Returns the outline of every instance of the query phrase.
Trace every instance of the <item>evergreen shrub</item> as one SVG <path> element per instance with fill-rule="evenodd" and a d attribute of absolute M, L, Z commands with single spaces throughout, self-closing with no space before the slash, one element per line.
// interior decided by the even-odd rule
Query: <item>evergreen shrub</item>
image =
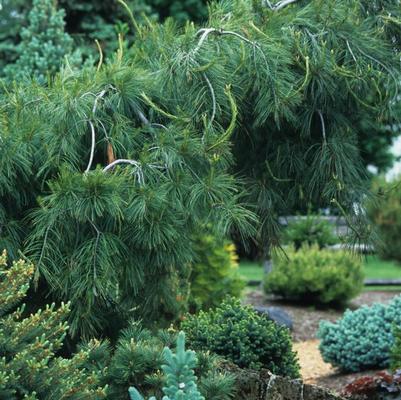
<path fill-rule="evenodd" d="M 195 311 L 201 309 L 206 309 L 217 306 L 228 296 L 239 297 L 244 287 L 245 283 L 239 274 L 238 261 L 234 244 L 229 240 L 210 233 L 206 233 L 196 237 L 194 248 L 197 256 L 196 261 L 193 265 L 190 277 L 190 284 L 191 286 L 189 302 L 191 311 Z"/>
<path fill-rule="evenodd" d="M 250 306 L 243 306 L 237 299 L 227 299 L 218 308 L 207 311 L 202 311 L 197 315 L 189 316 L 183 322 L 181 327 L 187 335 L 189 345 L 196 350 L 209 350 L 230 360 L 241 368 L 248 368 L 257 369 L 265 368 L 276 374 L 295 378 L 299 376 L 299 367 L 296 356 L 292 349 L 292 345 L 289 331 L 285 328 L 277 325 L 263 316 L 258 315 Z"/>
<path fill-rule="evenodd" d="M 358 294 L 363 289 L 363 273 L 361 260 L 354 255 L 344 251 L 335 251 L 319 249 L 318 245 L 309 246 L 304 244 L 297 252 L 294 247 L 287 248 L 285 254 L 277 253 L 273 256 L 273 270 L 265 276 L 264 285 L 265 293 L 272 293 L 290 300 L 301 300 L 307 302 L 323 304 L 337 303 L 341 304 L 346 302 Z"/>
<path fill-rule="evenodd" d="M 284 240 L 288 243 L 293 243 L 297 251 L 305 242 L 309 245 L 316 244 L 321 248 L 331 245 L 336 243 L 337 239 L 333 232 L 333 226 L 327 221 L 320 218 L 319 216 L 307 215 L 306 217 L 297 219 L 293 221 L 290 221 L 284 232 Z"/>
<path fill-rule="evenodd" d="M 394 335 L 394 345 L 391 351 L 391 369 L 393 370 L 397 370 L 401 369 L 401 328 L 399 327 L 394 327 L 393 333 Z"/>
<path fill-rule="evenodd" d="M 141 323 L 133 322 L 129 327 L 122 331 L 109 365 L 107 376 L 107 380 L 109 384 L 109 397 L 114 400 L 126 400 L 129 387 L 133 386 L 140 392 L 150 396 L 162 397 L 163 387 L 170 384 L 167 377 L 159 371 L 165 362 L 165 348 L 175 349 L 177 334 L 173 331 L 161 330 L 155 333 L 142 327 Z M 198 378 L 197 385 L 201 394 L 208 400 L 229 400 L 234 390 L 234 379 L 230 374 L 220 373 L 220 358 L 205 352 L 197 352 L 198 365 L 195 371 Z"/>
<path fill-rule="evenodd" d="M 28 26 L 22 29 L 21 36 L 21 42 L 17 49 L 18 58 L 16 60 L 15 64 L 8 65 L 5 69 L 6 76 L 11 80 L 18 80 L 27 77 L 34 77 L 42 82 L 46 81 L 47 75 L 54 75 L 60 68 L 65 56 L 71 53 L 73 44 L 73 40 L 64 30 L 65 23 L 64 21 L 65 13 L 63 9 L 57 9 L 54 0 L 33 0 L 32 8 L 28 16 Z"/>
<path fill-rule="evenodd" d="M 177 352 L 175 355 L 167 346 L 164 350 L 163 353 L 165 364 L 161 367 L 166 375 L 166 385 L 163 389 L 164 395 L 163 400 L 178 400 L 182 399 L 199 400 L 206 400 L 200 393 L 196 384 L 196 377 L 194 371 L 197 361 L 195 352 L 190 350 L 185 350 L 185 336 L 183 332 L 178 335 L 177 342 Z M 132 387 L 129 390 L 131 400 L 144 400 L 136 388 Z M 148 399 L 151 400 L 156 400 L 155 396 Z"/>
<path fill-rule="evenodd" d="M 379 194 L 375 201 L 369 202 L 367 209 L 370 217 L 377 230 L 381 242 L 377 249 L 381 258 L 388 260 L 392 260 L 401 263 L 401 248 L 399 244 L 399 238 L 401 234 L 401 175 L 397 179 L 391 182 L 386 182 L 378 178 L 373 184 L 373 192 Z"/>
<path fill-rule="evenodd" d="M 8 268 L 6 255 L 4 251 L 0 258 L 0 398 L 10 400 L 28 399 L 33 400 L 61 399 L 76 400 L 80 399 L 93 400 L 106 398 L 106 387 L 102 386 L 100 382 L 105 371 L 90 365 L 90 360 L 93 354 L 98 351 L 101 344 L 97 341 L 88 342 L 78 353 L 67 359 L 55 355 L 61 348 L 69 326 L 65 321 L 70 311 L 68 304 L 62 304 L 57 310 L 54 304 L 26 317 L 23 306 L 14 311 L 14 308 L 26 294 L 29 288 L 29 284 L 34 271 L 34 266 L 22 260 L 15 262 Z"/>
<path fill-rule="evenodd" d="M 317 336 L 321 339 L 320 350 L 324 360 L 345 371 L 355 372 L 372 368 L 384 368 L 389 366 L 391 350 L 394 344 L 393 326 L 401 326 L 401 296 L 397 296 L 387 305 L 377 303 L 370 306 L 364 306 L 354 311 L 348 310 L 344 313 L 343 317 L 335 323 L 324 321 L 321 322 Z"/>

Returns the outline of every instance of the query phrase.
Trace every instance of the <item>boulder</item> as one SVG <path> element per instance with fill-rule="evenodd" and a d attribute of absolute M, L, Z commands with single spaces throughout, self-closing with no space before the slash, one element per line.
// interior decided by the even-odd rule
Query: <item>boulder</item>
<path fill-rule="evenodd" d="M 262 315 L 266 315 L 265 316 L 279 325 L 284 326 L 290 329 L 291 331 L 293 328 L 293 321 L 291 317 L 287 312 L 282 309 L 278 307 L 253 306 L 255 310 L 258 314 Z"/>
<path fill-rule="evenodd" d="M 229 372 L 234 375 L 236 382 L 237 394 L 234 400 L 344 400 L 343 398 L 323 388 L 314 385 L 304 384 L 302 380 L 298 379 L 293 380 L 288 378 L 275 375 L 266 370 L 262 370 L 258 371 L 246 369 L 242 369 L 236 366 L 231 363 L 227 363 L 224 367 L 224 371 Z"/>

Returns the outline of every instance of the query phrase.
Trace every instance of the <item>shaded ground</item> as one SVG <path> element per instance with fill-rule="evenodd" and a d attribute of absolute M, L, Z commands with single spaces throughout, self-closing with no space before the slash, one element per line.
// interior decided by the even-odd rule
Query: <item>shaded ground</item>
<path fill-rule="evenodd" d="M 317 309 L 310 306 L 290 304 L 271 297 L 267 298 L 260 290 L 252 290 L 247 293 L 245 300 L 246 303 L 260 306 L 277 306 L 283 309 L 292 317 L 294 325 L 294 329 L 292 333 L 294 342 L 294 348 L 298 354 L 301 367 L 302 377 L 306 383 L 313 383 L 341 392 L 345 385 L 358 377 L 370 374 L 378 371 L 366 371 L 362 373 L 346 374 L 339 373 L 331 365 L 324 362 L 321 357 L 318 348 L 319 342 L 316 338 L 318 327 L 321 320 L 328 320 L 333 322 L 342 316 L 344 310 L 326 309 Z M 384 303 L 388 302 L 400 292 L 369 291 L 363 293 L 352 301 L 348 308 L 355 309 L 365 304 L 369 305 L 376 302 Z"/>

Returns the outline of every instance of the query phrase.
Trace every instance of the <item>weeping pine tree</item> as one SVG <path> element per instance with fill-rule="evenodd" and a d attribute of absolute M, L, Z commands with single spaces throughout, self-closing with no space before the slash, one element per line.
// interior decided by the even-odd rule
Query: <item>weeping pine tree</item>
<path fill-rule="evenodd" d="M 202 227 L 213 226 L 216 234 L 223 236 L 234 232 L 244 239 L 253 236 L 274 244 L 277 233 L 277 214 L 306 198 L 338 206 L 359 236 L 357 205 L 366 193 L 365 170 L 358 147 L 358 125 L 363 117 L 374 123 L 389 118 L 397 88 L 397 44 L 392 40 L 399 21 L 399 13 L 385 19 L 385 11 L 371 15 L 364 7 L 364 2 L 354 0 L 257 2 L 234 0 L 209 5 L 209 20 L 202 29 L 189 22 L 182 28 L 170 19 L 163 24 L 148 23 L 136 27 L 134 42 L 127 50 L 122 41 L 114 58 L 78 72 L 65 68 L 47 86 L 20 84 L 2 92 L 0 108 L 1 139 L 0 182 L 0 245 L 14 255 L 19 247 L 37 266 L 35 279 L 40 288 L 50 291 L 55 300 L 71 300 L 71 333 L 77 336 L 99 335 L 116 326 L 116 318 L 140 317 L 146 322 L 176 319 L 185 308 L 190 270 L 194 255 L 193 236 Z"/>

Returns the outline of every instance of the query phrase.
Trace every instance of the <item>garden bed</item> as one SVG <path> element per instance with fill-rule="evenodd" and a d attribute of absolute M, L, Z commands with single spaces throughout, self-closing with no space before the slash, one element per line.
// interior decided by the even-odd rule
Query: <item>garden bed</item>
<path fill-rule="evenodd" d="M 294 348 L 298 353 L 301 366 L 301 372 L 305 383 L 316 384 L 333 390 L 339 392 L 349 383 L 356 378 L 365 375 L 372 374 L 378 371 L 365 371 L 361 373 L 346 374 L 340 373 L 329 364 L 325 363 L 321 357 L 318 348 L 319 342 L 316 338 L 318 327 L 321 320 L 328 320 L 334 322 L 343 315 L 343 310 L 339 309 L 318 309 L 315 307 L 306 305 L 292 304 L 273 297 L 268 297 L 258 290 L 251 290 L 246 295 L 245 302 L 256 306 L 272 306 L 279 307 L 289 314 L 293 321 L 293 330 L 292 334 L 294 343 Z M 400 292 L 398 291 L 367 291 L 358 296 L 349 304 L 349 308 L 355 309 L 365 304 L 369 305 L 376 302 L 387 303 Z"/>

